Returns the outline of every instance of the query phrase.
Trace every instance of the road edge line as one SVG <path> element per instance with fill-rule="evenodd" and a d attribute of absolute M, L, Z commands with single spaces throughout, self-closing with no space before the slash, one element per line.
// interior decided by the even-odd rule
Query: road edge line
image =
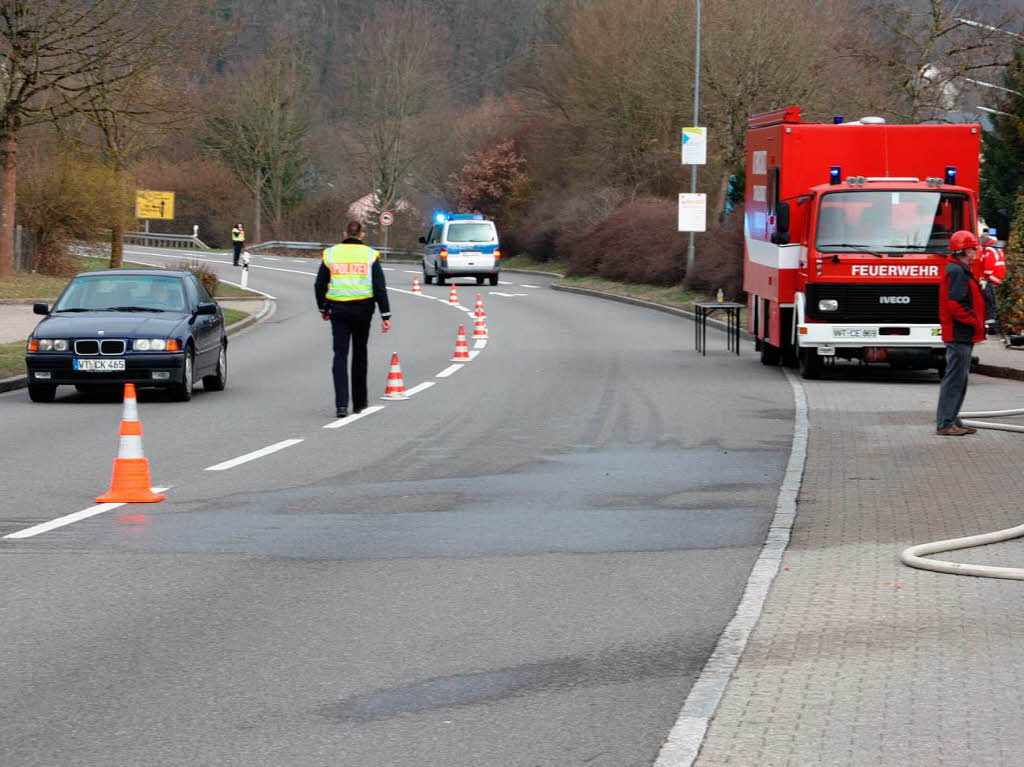
<path fill-rule="evenodd" d="M 123 506 L 128 505 L 128 502 L 115 502 L 113 503 L 103 503 L 44 522 L 14 532 L 3 536 L 3 539 L 21 540 L 51 531 Z M 152 491 L 158 493 L 167 491 L 171 487 L 152 487 Z"/>
<path fill-rule="evenodd" d="M 793 392 L 795 412 L 791 451 L 766 540 L 753 566 L 742 597 L 733 617 L 725 628 L 689 693 L 677 720 L 659 751 L 654 767 L 691 767 L 697 758 L 705 740 L 708 729 L 763 611 L 769 592 L 789 542 L 797 511 L 797 501 L 805 469 L 809 432 L 809 422 L 806 392 L 799 380 L 789 370 L 783 370 Z"/>

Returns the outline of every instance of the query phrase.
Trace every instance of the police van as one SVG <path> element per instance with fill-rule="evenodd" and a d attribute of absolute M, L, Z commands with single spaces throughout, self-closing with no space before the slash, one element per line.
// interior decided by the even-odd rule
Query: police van
<path fill-rule="evenodd" d="M 494 222 L 486 219 L 480 214 L 466 214 L 438 213 L 427 236 L 418 239 L 424 245 L 423 266 L 424 283 L 430 284 L 436 279 L 438 285 L 444 285 L 446 279 L 461 277 L 475 278 L 478 285 L 488 279 L 491 285 L 497 285 L 501 258 L 498 236 Z"/>

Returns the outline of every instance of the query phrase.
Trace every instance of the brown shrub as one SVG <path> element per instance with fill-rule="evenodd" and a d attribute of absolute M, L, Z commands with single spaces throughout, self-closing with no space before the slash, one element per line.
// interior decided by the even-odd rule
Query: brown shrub
<path fill-rule="evenodd" d="M 594 274 L 617 281 L 667 285 L 678 283 L 684 275 L 687 239 L 685 235 L 677 231 L 678 208 L 673 201 L 650 197 L 644 197 L 620 207 L 577 242 L 570 254 L 570 272 L 574 274 Z"/>
<path fill-rule="evenodd" d="M 173 268 L 191 272 L 196 275 L 212 296 L 214 294 L 218 283 L 218 277 L 207 264 L 194 260 L 181 260 L 176 263 Z"/>
<path fill-rule="evenodd" d="M 691 284 L 692 288 L 708 292 L 713 292 L 722 289 L 726 297 L 731 300 L 745 300 L 743 288 L 743 221 L 744 215 L 742 207 L 738 207 L 721 222 L 713 224 L 708 232 L 698 234 L 695 243 L 694 275 Z"/>
<path fill-rule="evenodd" d="M 578 243 L 602 220 L 614 211 L 625 200 L 625 193 L 619 189 L 604 187 L 575 193 L 559 192 L 547 195 L 536 204 L 530 214 L 523 218 L 511 233 L 505 237 L 505 247 L 513 254 L 522 252 L 539 261 L 545 261 L 555 258 L 568 258 Z"/>

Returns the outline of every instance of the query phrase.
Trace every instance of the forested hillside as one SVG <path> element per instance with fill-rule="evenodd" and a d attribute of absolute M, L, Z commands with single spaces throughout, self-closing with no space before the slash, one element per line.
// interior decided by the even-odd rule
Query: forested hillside
<path fill-rule="evenodd" d="M 498 219 L 507 251 L 565 259 L 577 270 L 669 284 L 683 279 L 683 240 L 675 230 L 675 195 L 690 186 L 679 160 L 679 130 L 693 121 L 695 0 L 399 0 L 365 3 L 349 0 L 192 0 L 175 5 L 188 33 L 175 38 L 179 51 L 90 111 L 77 95 L 67 94 L 67 110 L 17 127 L 18 219 L 31 232 L 44 261 L 71 239 L 135 225 L 131 203 L 136 188 L 173 190 L 178 202 L 176 219 L 153 225 L 179 233 L 198 228 L 206 242 L 223 247 L 236 220 L 244 222 L 252 239 L 333 240 L 352 211 L 373 223 L 381 209 L 397 212 L 391 244 L 412 246 L 435 208 L 480 210 Z M 698 271 L 736 292 L 739 219 L 726 214 L 729 178 L 742 172 L 743 135 L 748 114 L 797 103 L 809 120 L 877 113 L 893 121 L 976 120 L 991 94 L 970 81 L 1001 77 L 1022 26 L 1016 2 L 967 3 L 948 0 L 703 0 L 700 120 L 710 131 L 709 164 L 700 170 L 699 187 L 709 194 L 709 233 L 698 238 Z M 112 142 L 103 115 L 116 115 L 120 132 Z M 77 0 L 41 0 L 42 5 L 73 6 Z M 142 23 L 145 2 L 130 0 Z M 981 27 L 956 20 L 985 20 Z"/>

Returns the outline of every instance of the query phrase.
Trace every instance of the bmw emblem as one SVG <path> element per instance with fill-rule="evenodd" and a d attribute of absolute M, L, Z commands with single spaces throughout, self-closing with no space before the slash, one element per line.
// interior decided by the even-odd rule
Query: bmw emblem
<path fill-rule="evenodd" d="M 102 335 L 106 332 L 103 330 L 99 330 L 96 332 L 100 335 Z"/>

